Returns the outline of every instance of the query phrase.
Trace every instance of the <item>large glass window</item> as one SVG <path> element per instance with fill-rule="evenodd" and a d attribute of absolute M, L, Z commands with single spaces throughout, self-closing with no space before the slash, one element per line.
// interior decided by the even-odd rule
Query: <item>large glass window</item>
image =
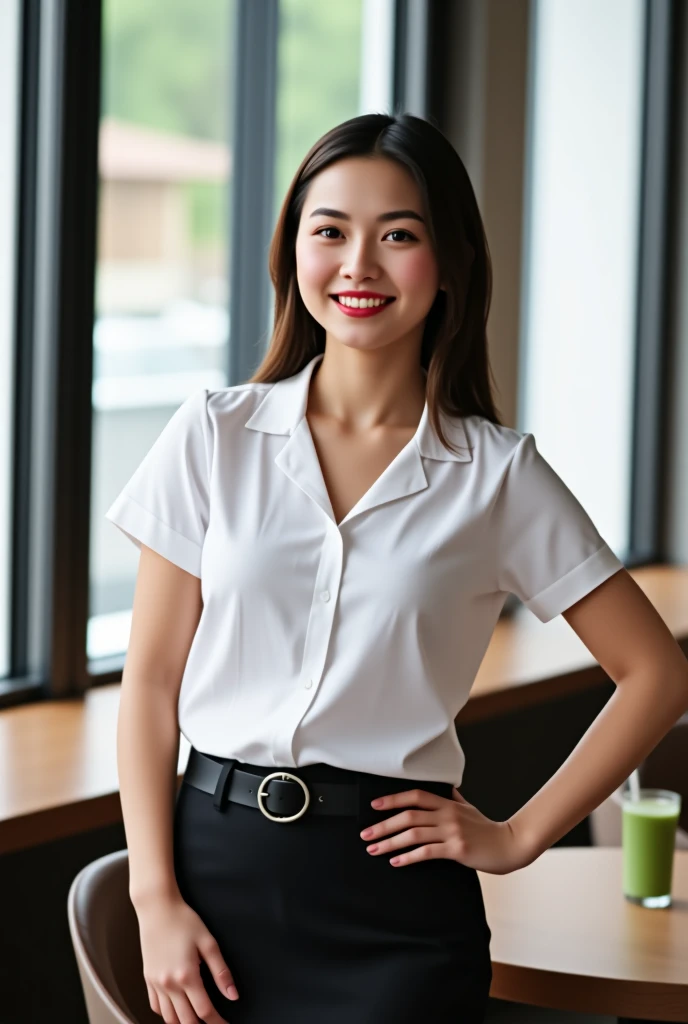
<path fill-rule="evenodd" d="M 91 528 L 91 583 L 87 654 L 92 659 L 127 649 L 138 551 L 104 519 L 104 513 L 181 402 L 197 387 L 219 388 L 227 385 L 230 298 L 228 294 L 231 181 L 230 119 L 231 115 L 233 0 L 104 0 L 102 95 L 99 153 L 99 192 L 94 351 Z"/>
<path fill-rule="evenodd" d="M 384 112 L 391 109 L 393 81 L 394 6 L 391 0 L 349 0 L 345 3 L 324 3 L 320 0 L 280 0 L 277 81 L 275 197 L 275 213 L 281 203 L 291 178 L 310 147 L 318 138 L 335 125 L 365 112 Z"/>
<path fill-rule="evenodd" d="M 350 118 L 369 112 L 391 111 L 393 99 L 395 0 L 349 0 L 345 3 L 323 3 L 319 0 L 279 0 L 275 160 L 273 215 L 275 221 L 292 177 L 311 146 L 329 129 Z M 271 335 L 273 291 L 270 287 L 270 307 L 265 311 L 266 337 Z"/>
<path fill-rule="evenodd" d="M 221 388 L 228 385 L 231 296 L 227 295 L 232 175 L 231 131 L 234 4 L 225 0 L 147 0 L 103 0 L 103 89 L 100 153 L 98 251 L 94 337 L 91 601 L 88 634 L 88 659 L 120 654 L 128 645 L 138 551 L 104 519 L 104 513 L 180 403 L 197 387 Z M 274 216 L 299 162 L 315 140 L 335 124 L 366 111 L 384 111 L 391 107 L 393 78 L 394 0 L 355 0 L 342 4 L 308 0 L 280 0 L 275 126 Z"/>
<path fill-rule="evenodd" d="M 641 172 L 645 6 L 642 0 L 576 0 L 537 0 L 533 7 L 534 33 L 533 65 L 525 267 L 523 350 L 519 428 L 535 433 L 541 450 L 591 515 L 602 535 L 623 559 L 629 544 L 630 487 L 636 322 L 636 304 Z"/>

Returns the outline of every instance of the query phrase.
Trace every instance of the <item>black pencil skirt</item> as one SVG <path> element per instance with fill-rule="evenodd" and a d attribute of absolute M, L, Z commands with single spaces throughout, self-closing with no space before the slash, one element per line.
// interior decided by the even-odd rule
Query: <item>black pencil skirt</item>
<path fill-rule="evenodd" d="M 215 809 L 212 795 L 183 782 L 176 800 L 174 823 L 174 869 L 183 898 L 197 912 L 217 942 L 239 990 L 239 1000 L 229 1000 L 220 992 L 205 962 L 201 961 L 201 978 L 215 1008 L 231 1024 L 478 1024 L 484 1020 L 492 975 L 489 946 L 491 937 L 477 871 L 448 858 L 435 858 L 395 868 L 388 862 L 393 853 L 372 856 L 359 833 L 364 827 L 391 817 L 397 810 L 376 811 L 369 804 L 375 797 L 420 787 L 450 798 L 452 785 L 371 775 L 321 764 L 285 769 L 307 782 L 353 782 L 359 786 L 359 814 L 355 815 L 309 815 L 284 823 L 269 820 L 258 809 L 229 801 L 221 812 Z M 244 770 L 269 773 L 280 769 L 235 762 Z"/>

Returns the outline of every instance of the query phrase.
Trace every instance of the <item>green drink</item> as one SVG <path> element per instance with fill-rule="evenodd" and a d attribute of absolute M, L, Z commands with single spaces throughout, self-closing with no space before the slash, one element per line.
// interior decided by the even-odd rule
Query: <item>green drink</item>
<path fill-rule="evenodd" d="M 622 806 L 623 890 L 626 899 L 649 908 L 662 908 L 671 905 L 671 889 L 676 831 L 681 805 L 681 794 L 661 789 L 641 789 L 639 793 L 640 800 L 632 801 L 630 791 L 624 791 Z"/>

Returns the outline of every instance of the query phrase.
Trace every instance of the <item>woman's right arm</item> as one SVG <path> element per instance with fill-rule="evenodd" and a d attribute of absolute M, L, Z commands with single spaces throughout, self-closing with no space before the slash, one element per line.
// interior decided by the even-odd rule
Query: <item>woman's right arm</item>
<path fill-rule="evenodd" d="M 205 1021 L 222 1022 L 222 1018 L 213 1010 L 200 978 L 199 959 L 205 959 L 223 995 L 229 999 L 233 979 L 216 943 L 194 911 L 183 901 L 174 875 L 173 828 L 179 746 L 177 707 L 182 676 L 202 608 L 200 580 L 142 544 L 133 604 L 131 632 L 122 679 L 117 730 L 117 758 L 120 794 L 129 859 L 129 894 L 139 921 L 144 968 L 152 1009 L 172 1024 L 188 1019 L 191 1008 Z"/>
<path fill-rule="evenodd" d="M 130 897 L 135 907 L 158 897 L 179 895 L 173 868 L 172 831 L 179 749 L 177 707 L 182 675 L 201 613 L 200 580 L 143 545 L 141 553 L 133 603 L 131 633 L 122 677 L 117 732 L 117 756 L 120 793 L 129 857 Z"/>

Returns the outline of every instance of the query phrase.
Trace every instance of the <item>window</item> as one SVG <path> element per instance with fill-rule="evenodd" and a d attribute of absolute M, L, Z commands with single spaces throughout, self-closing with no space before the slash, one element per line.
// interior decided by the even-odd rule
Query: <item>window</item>
<path fill-rule="evenodd" d="M 141 5 L 137 0 L 103 0 L 102 108 L 99 141 L 98 249 L 94 349 L 90 588 L 87 654 L 92 661 L 122 654 L 128 645 L 138 552 L 104 520 L 105 512 L 177 407 L 196 387 L 221 388 L 231 383 L 232 297 L 229 293 L 231 249 L 236 242 L 231 223 L 233 176 L 232 96 L 234 81 L 232 34 L 237 26 L 235 4 L 217 0 L 199 5 L 193 0 L 158 0 Z M 328 127 L 367 110 L 390 110 L 393 102 L 394 8 L 393 0 L 353 0 L 343 5 L 316 0 L 279 0 L 275 95 L 267 99 L 275 107 L 273 222 L 290 180 L 307 149 Z M 265 253 L 258 272 L 268 278 Z M 263 14 L 252 9 L 243 18 Z"/>
<path fill-rule="evenodd" d="M 503 33 L 504 19 L 484 21 L 484 10 L 388 0 L 202 0 L 95 0 L 87 5 L 6 0 L 0 4 L 0 290 L 0 377 L 2 420 L 0 448 L 0 706 L 43 697 L 74 696 L 95 682 L 118 680 L 128 642 L 138 554 L 103 515 L 181 402 L 197 387 L 220 388 L 250 377 L 272 310 L 266 251 L 286 186 L 307 149 L 331 125 L 362 112 L 405 109 L 422 116 L 441 108 L 440 126 L 448 132 L 466 86 L 442 87 L 460 54 L 461 14 L 472 13 L 470 129 L 493 112 L 490 32 Z M 665 210 L 666 180 L 682 181 L 681 150 L 665 143 L 681 120 L 673 104 L 685 35 L 680 5 L 553 0 L 533 2 L 525 226 L 520 429 L 530 430 L 621 558 L 656 560 L 659 492 L 664 485 L 662 363 L 680 390 L 661 318 L 674 300 L 662 227 L 676 222 L 676 206 Z"/>
<path fill-rule="evenodd" d="M 365 112 L 383 112 L 392 108 L 394 6 L 387 0 L 350 0 L 346 3 L 323 3 L 319 0 L 279 0 L 278 70 L 276 124 L 277 143 L 274 204 L 276 214 L 292 177 L 306 152 L 319 137 L 336 124 Z"/>
<path fill-rule="evenodd" d="M 91 660 L 127 649 L 138 552 L 102 517 L 180 403 L 197 387 L 220 388 L 227 385 L 231 301 L 228 293 L 232 172 L 230 132 L 233 2 L 229 0 L 181 0 L 140 3 L 136 0 L 105 0 L 103 10 L 102 108 L 99 138 L 99 189 L 94 349 L 90 588 L 87 654 Z"/>

